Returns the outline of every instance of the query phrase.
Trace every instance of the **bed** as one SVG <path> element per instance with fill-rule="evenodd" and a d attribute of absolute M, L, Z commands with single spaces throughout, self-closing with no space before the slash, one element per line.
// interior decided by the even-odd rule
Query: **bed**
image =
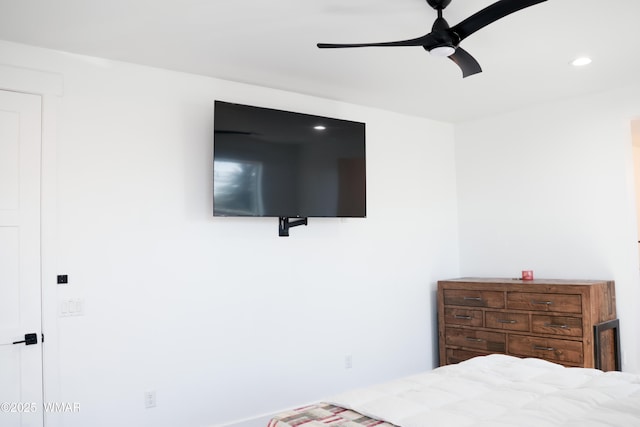
<path fill-rule="evenodd" d="M 474 358 L 454 365 L 444 366 L 431 371 L 370 387 L 353 390 L 329 398 L 320 403 L 280 414 L 271 420 L 268 427 L 359 427 L 363 426 L 438 427 L 515 427 L 640 427 L 640 376 L 616 371 L 607 372 L 583 368 L 569 368 L 543 360 L 496 354 Z"/>

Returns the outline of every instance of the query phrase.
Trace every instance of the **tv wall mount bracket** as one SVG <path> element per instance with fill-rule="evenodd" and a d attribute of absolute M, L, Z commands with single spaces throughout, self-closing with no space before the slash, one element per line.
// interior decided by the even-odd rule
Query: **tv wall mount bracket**
<path fill-rule="evenodd" d="M 279 217 L 279 237 L 288 237 L 290 228 L 302 225 L 308 226 L 308 218 L 301 218 L 292 220 L 291 217 Z"/>

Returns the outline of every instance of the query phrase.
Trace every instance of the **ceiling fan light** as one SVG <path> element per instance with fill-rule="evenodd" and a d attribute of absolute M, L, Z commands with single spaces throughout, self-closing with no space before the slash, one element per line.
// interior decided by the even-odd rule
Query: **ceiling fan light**
<path fill-rule="evenodd" d="M 455 54 L 455 48 L 451 46 L 439 46 L 434 48 L 429 51 L 430 54 L 439 57 L 446 57 L 451 56 L 454 52 Z"/>

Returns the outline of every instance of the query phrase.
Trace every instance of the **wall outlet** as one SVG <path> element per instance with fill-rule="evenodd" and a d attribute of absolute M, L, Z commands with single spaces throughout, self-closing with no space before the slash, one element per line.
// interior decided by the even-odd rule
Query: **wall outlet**
<path fill-rule="evenodd" d="M 344 360 L 345 368 L 346 369 L 351 369 L 353 365 L 352 360 L 352 355 L 346 355 Z"/>
<path fill-rule="evenodd" d="M 146 391 L 144 394 L 144 398 L 145 408 L 148 408 L 147 409 L 156 407 L 156 392 L 154 391 Z"/>

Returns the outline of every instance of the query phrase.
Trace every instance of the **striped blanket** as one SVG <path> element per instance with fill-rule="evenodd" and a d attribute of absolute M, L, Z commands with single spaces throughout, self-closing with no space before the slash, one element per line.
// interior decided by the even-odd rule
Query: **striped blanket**
<path fill-rule="evenodd" d="M 394 427 L 392 424 L 367 417 L 351 410 L 325 403 L 322 403 L 300 408 L 280 414 L 269 422 L 268 427 L 296 427 L 300 426 L 307 427 L 389 427 Z"/>

